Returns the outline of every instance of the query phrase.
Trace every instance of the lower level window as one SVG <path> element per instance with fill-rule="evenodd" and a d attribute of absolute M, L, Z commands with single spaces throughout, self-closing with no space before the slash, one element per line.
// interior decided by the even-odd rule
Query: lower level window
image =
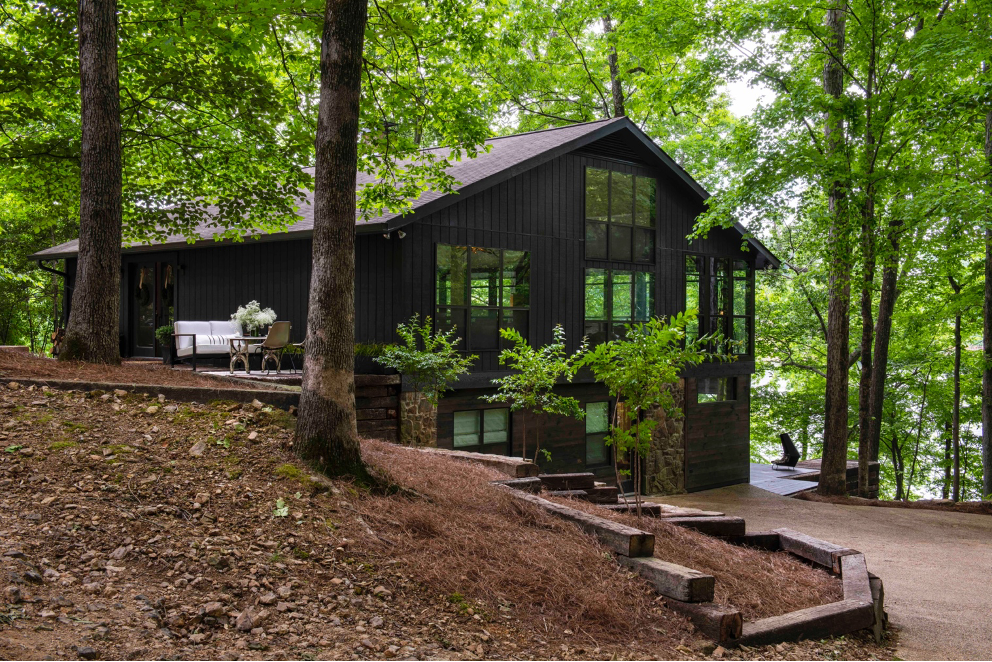
<path fill-rule="evenodd" d="M 608 450 L 605 441 L 609 427 L 609 402 L 591 402 L 585 404 L 586 448 L 586 465 L 591 466 L 609 464 Z"/>
<path fill-rule="evenodd" d="M 455 448 L 492 444 L 506 443 L 509 438 L 509 409 L 502 408 L 498 409 L 475 410 L 454 412 L 454 431 L 453 444 Z"/>
<path fill-rule="evenodd" d="M 736 400 L 736 378 L 730 377 L 719 378 L 697 379 L 697 395 L 696 399 L 697 403 L 705 403 Z"/>

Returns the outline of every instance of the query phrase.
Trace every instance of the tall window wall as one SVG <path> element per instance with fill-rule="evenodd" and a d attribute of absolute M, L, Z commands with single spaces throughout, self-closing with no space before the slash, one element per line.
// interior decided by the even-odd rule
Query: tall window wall
<path fill-rule="evenodd" d="M 585 258 L 650 263 L 654 260 L 657 183 L 655 179 L 601 168 L 587 167 L 585 173 Z"/>
<path fill-rule="evenodd" d="M 685 309 L 696 309 L 699 314 L 697 322 L 687 329 L 689 336 L 720 332 L 727 338 L 736 341 L 736 354 L 753 355 L 754 318 L 754 272 L 748 262 L 726 258 L 687 255 L 685 263 Z"/>
<path fill-rule="evenodd" d="M 436 323 L 439 330 L 446 331 L 454 328 L 465 341 L 461 348 L 471 351 L 497 350 L 501 348 L 500 328 L 514 328 L 526 338 L 528 334 L 530 294 L 530 257 L 528 252 L 522 251 L 446 245 L 437 245 L 436 268 Z"/>

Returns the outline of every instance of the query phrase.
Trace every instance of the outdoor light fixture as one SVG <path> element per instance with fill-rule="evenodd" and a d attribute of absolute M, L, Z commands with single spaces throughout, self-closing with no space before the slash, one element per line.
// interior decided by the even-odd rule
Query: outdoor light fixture
<path fill-rule="evenodd" d="M 401 239 L 405 238 L 406 234 L 404 231 L 400 230 L 398 232 L 398 237 Z"/>

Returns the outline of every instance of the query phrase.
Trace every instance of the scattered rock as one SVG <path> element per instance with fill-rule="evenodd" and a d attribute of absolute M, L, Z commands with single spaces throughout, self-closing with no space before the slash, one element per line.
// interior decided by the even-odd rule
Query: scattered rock
<path fill-rule="evenodd" d="M 200 607 L 200 613 L 207 616 L 216 617 L 224 615 L 225 611 L 223 604 L 217 601 L 213 601 L 205 604 Z"/>
<path fill-rule="evenodd" d="M 207 447 L 205 441 L 201 440 L 196 442 L 193 447 L 189 451 L 189 455 L 196 457 L 201 457 L 205 454 Z"/>
<path fill-rule="evenodd" d="M 159 407 L 155 405 L 153 405 L 146 408 L 145 413 L 150 414 L 154 414 L 158 413 L 159 409 Z"/>
<path fill-rule="evenodd" d="M 264 404 L 257 399 L 253 399 L 252 403 L 251 401 L 251 406 L 255 408 L 261 410 L 264 406 Z"/>
<path fill-rule="evenodd" d="M 14 381 L 7 383 L 7 388 L 11 390 L 18 390 L 22 387 L 21 386 L 18 382 Z"/>
<path fill-rule="evenodd" d="M 258 434 L 257 431 L 252 431 L 248 436 L 248 440 L 250 441 L 254 441 L 258 438 Z"/>
<path fill-rule="evenodd" d="M 118 397 L 124 397 L 128 394 L 126 390 L 120 389 L 115 389 L 114 391 L 114 395 Z"/>
<path fill-rule="evenodd" d="M 265 605 L 272 605 L 277 602 L 277 598 L 276 594 L 270 591 L 259 597 L 259 603 Z"/>
<path fill-rule="evenodd" d="M 289 598 L 293 592 L 289 586 L 281 586 L 276 591 L 279 597 L 285 599 Z"/>
<path fill-rule="evenodd" d="M 85 660 L 95 660 L 99 659 L 100 655 L 98 651 L 94 648 L 87 646 L 82 647 L 78 647 L 76 651 L 80 659 Z"/>
<path fill-rule="evenodd" d="M 19 604 L 22 600 L 22 595 L 19 587 L 15 586 L 8 586 L 5 590 L 4 594 L 7 602 L 11 604 Z"/>
<path fill-rule="evenodd" d="M 383 627 L 384 623 L 383 617 L 378 616 L 374 616 L 370 622 L 370 626 L 377 629 Z"/>
<path fill-rule="evenodd" d="M 194 644 L 198 645 L 206 643 L 210 638 L 210 633 L 206 632 L 200 633 L 193 634 L 189 636 L 189 641 Z"/>

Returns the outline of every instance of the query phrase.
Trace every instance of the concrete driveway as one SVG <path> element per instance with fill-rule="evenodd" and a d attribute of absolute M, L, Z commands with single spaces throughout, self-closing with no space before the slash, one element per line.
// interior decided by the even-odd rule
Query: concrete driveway
<path fill-rule="evenodd" d="M 779 496 L 746 484 L 657 500 L 667 503 L 721 511 L 746 518 L 748 532 L 788 527 L 834 543 L 858 549 L 866 555 L 869 570 L 883 579 L 889 620 L 900 629 L 898 657 L 911 660 L 992 660 L 992 517 L 987 516 L 892 508 L 848 506 L 811 502 Z"/>

